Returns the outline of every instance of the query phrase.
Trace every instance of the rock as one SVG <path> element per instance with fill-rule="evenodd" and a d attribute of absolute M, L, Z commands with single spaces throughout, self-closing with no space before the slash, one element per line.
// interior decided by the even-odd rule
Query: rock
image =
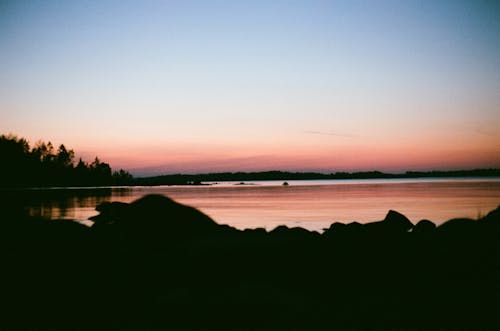
<path fill-rule="evenodd" d="M 343 223 L 339 222 L 334 222 L 336 223 L 332 223 L 329 228 L 322 229 L 324 230 L 323 235 L 328 236 L 336 234 L 344 231 L 347 225 Z"/>
<path fill-rule="evenodd" d="M 371 232 L 386 234 L 393 233 L 402 233 L 409 232 L 414 226 L 409 219 L 400 213 L 393 210 L 390 210 L 383 221 L 368 223 L 363 226 Z"/>
<path fill-rule="evenodd" d="M 499 224 L 500 226 L 500 206 L 499 206 L 494 210 L 493 210 L 486 215 L 486 216 L 481 219 L 482 222 L 495 223 Z"/>
<path fill-rule="evenodd" d="M 126 217 L 129 204 L 125 203 L 117 202 L 104 202 L 96 207 L 96 211 L 100 211 L 100 214 L 89 218 L 91 220 L 96 224 L 100 225 L 105 224 L 111 224 L 117 222 Z"/>
<path fill-rule="evenodd" d="M 385 222 L 390 228 L 395 230 L 396 231 L 402 231 L 406 232 L 412 229 L 414 225 L 411 222 L 407 217 L 400 213 L 393 210 L 390 210 L 386 216 L 383 222 Z"/>
<path fill-rule="evenodd" d="M 114 237 L 122 237 L 127 240 L 149 244 L 170 241 L 176 241 L 185 240 L 193 237 L 217 235 L 224 231 L 227 227 L 220 226 L 207 215 L 194 208 L 178 203 L 171 199 L 161 195 L 148 195 L 129 204 L 114 202 L 101 204 L 96 209 L 102 213 L 91 218 L 95 223 L 92 228 L 98 231 L 104 227 L 113 229 L 106 232 L 112 232 Z"/>
<path fill-rule="evenodd" d="M 446 221 L 437 228 L 441 233 L 446 233 L 449 235 L 461 235 L 465 236 L 469 234 L 474 230 L 477 230 L 477 226 L 480 222 L 467 218 L 457 218 Z"/>
<path fill-rule="evenodd" d="M 271 235 L 279 238 L 296 239 L 308 239 L 313 238 L 318 236 L 320 235 L 316 232 L 312 232 L 300 227 L 296 227 L 290 228 L 282 225 L 277 227 L 273 230 L 268 233 Z"/>
<path fill-rule="evenodd" d="M 252 236 L 259 236 L 263 237 L 267 235 L 268 234 L 266 230 L 263 228 L 257 228 L 253 229 L 247 229 L 243 230 L 243 232 L 245 235 Z"/>
<path fill-rule="evenodd" d="M 412 232 L 417 233 L 428 233 L 433 231 L 436 229 L 436 225 L 432 222 L 428 220 L 422 220 L 418 222 L 413 229 Z"/>

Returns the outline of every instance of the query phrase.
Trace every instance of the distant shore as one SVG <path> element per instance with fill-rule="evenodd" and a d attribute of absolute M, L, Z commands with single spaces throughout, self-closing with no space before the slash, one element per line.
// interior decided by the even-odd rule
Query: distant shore
<path fill-rule="evenodd" d="M 315 180 L 330 179 L 334 180 L 357 179 L 396 179 L 427 178 L 480 177 L 500 177 L 500 169 L 474 169 L 472 170 L 434 171 L 407 171 L 403 173 L 386 173 L 378 171 L 356 172 L 338 172 L 332 173 L 306 172 L 268 171 L 258 172 L 230 172 L 195 174 L 174 174 L 146 177 L 137 177 L 133 179 L 133 185 L 142 186 L 169 185 L 202 185 L 207 182 L 220 182 L 233 181 L 237 182 L 254 181 L 279 180 L 285 181 L 290 180 Z"/>

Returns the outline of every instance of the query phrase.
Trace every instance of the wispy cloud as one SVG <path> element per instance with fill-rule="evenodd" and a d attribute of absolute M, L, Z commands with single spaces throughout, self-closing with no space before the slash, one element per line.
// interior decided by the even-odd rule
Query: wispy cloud
<path fill-rule="evenodd" d="M 352 134 L 342 133 L 331 131 L 318 131 L 308 130 L 303 132 L 307 134 L 322 135 L 333 136 L 338 137 L 351 138 L 358 137 L 358 135 Z"/>
<path fill-rule="evenodd" d="M 474 130 L 477 134 L 485 136 L 495 136 L 496 134 L 496 132 L 492 130 L 482 127 L 478 127 Z"/>

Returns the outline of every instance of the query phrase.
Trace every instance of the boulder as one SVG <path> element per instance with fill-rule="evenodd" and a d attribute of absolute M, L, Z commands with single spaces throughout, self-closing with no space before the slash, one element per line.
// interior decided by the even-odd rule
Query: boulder
<path fill-rule="evenodd" d="M 412 232 L 417 233 L 428 233 L 433 231 L 436 229 L 436 225 L 432 222 L 424 219 L 418 222 L 413 229 Z"/>
<path fill-rule="evenodd" d="M 495 223 L 499 225 L 500 227 L 500 206 L 498 206 L 498 207 L 490 212 L 484 217 L 481 219 L 480 220 L 480 221 L 490 223 Z"/>
<path fill-rule="evenodd" d="M 400 213 L 396 211 L 392 210 L 390 210 L 386 216 L 383 222 L 392 230 L 396 231 L 407 232 L 412 229 L 414 225 L 411 222 L 407 217 Z"/>
<path fill-rule="evenodd" d="M 444 233 L 448 234 L 457 235 L 467 236 L 473 232 L 477 232 L 479 222 L 472 219 L 466 218 L 456 218 L 447 221 L 440 225 L 437 229 L 440 233 Z"/>
<path fill-rule="evenodd" d="M 413 225 L 409 219 L 402 214 L 393 210 L 390 210 L 383 221 L 368 223 L 364 225 L 368 231 L 377 233 L 382 234 L 399 233 L 403 233 L 408 232 L 413 229 Z"/>
<path fill-rule="evenodd" d="M 303 228 L 299 227 L 294 227 L 290 228 L 286 226 L 282 225 L 277 227 L 273 230 L 269 232 L 270 235 L 278 238 L 287 239 L 293 239 L 295 240 L 300 239 L 311 239 L 320 235 L 316 232 L 307 230 Z"/>
<path fill-rule="evenodd" d="M 95 207 L 97 211 L 101 212 L 98 215 L 88 218 L 93 221 L 94 225 L 98 226 L 104 224 L 112 224 L 116 222 L 120 222 L 120 220 L 126 218 L 128 208 L 129 204 L 125 203 L 117 202 L 105 202 Z"/>
<path fill-rule="evenodd" d="M 165 196 L 159 195 L 147 195 L 129 204 L 116 202 L 107 202 L 100 205 L 95 209 L 101 212 L 100 214 L 91 218 L 95 222 L 92 228 L 97 231 L 107 228 L 105 232 L 113 233 L 113 236 L 135 241 L 151 243 L 157 241 L 158 243 L 167 239 L 170 241 L 177 241 L 199 236 L 209 236 L 219 234 L 229 227 L 220 226 L 207 215 L 194 208 L 179 203 Z"/>

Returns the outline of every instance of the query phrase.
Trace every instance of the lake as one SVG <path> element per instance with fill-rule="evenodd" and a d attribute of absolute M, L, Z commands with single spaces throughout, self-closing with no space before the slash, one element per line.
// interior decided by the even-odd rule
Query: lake
<path fill-rule="evenodd" d="M 100 188 L 59 188 L 27 190 L 29 198 L 26 199 L 25 207 L 30 214 L 56 219 L 73 219 L 90 225 L 88 218 L 97 214 L 95 206 L 106 201 L 130 202 L 147 194 L 163 194 L 180 202 L 197 208 L 210 216 L 219 223 L 233 226 L 240 229 L 262 227 L 269 230 L 279 225 L 299 226 L 312 230 L 320 230 L 335 222 L 365 222 L 382 220 L 390 209 L 404 213 L 414 224 L 422 219 L 429 219 L 437 224 L 456 217 L 466 217 L 475 218 L 483 216 L 500 204 L 500 178 L 428 178 L 424 179 L 378 179 L 356 180 L 306 180 L 288 181 L 289 186 L 283 186 L 283 181 L 255 181 L 240 183 L 233 182 L 209 183 L 199 186 L 114 187 Z"/>

